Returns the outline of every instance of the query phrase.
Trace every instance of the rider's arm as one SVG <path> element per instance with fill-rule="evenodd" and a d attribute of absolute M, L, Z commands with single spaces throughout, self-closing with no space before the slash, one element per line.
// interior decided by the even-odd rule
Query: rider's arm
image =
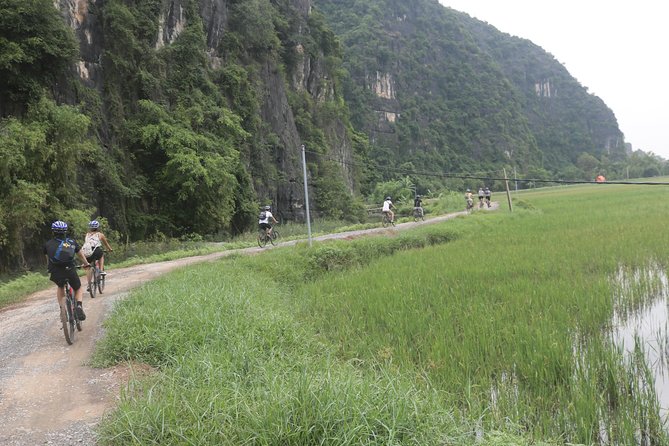
<path fill-rule="evenodd" d="M 113 251 L 113 250 L 107 240 L 104 234 L 100 233 L 100 239 L 106 247 L 108 251 Z"/>

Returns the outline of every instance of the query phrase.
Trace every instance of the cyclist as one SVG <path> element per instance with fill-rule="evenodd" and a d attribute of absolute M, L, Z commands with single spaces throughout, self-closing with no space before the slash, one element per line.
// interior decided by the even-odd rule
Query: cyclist
<path fill-rule="evenodd" d="M 414 212 L 417 216 L 422 217 L 424 216 L 424 211 L 422 205 L 422 199 L 420 195 L 416 195 L 415 199 L 414 200 Z"/>
<path fill-rule="evenodd" d="M 271 206 L 267 205 L 263 209 L 259 216 L 259 228 L 264 229 L 268 237 L 271 237 L 272 231 L 272 226 L 270 220 L 275 224 L 278 224 L 278 221 L 276 220 L 271 212 Z"/>
<path fill-rule="evenodd" d="M 467 210 L 473 208 L 473 196 L 470 189 L 468 188 L 466 191 L 465 197 L 467 206 Z"/>
<path fill-rule="evenodd" d="M 484 199 L 484 192 L 483 187 L 479 187 L 478 192 L 479 208 L 481 208 L 483 207 Z"/>
<path fill-rule="evenodd" d="M 88 225 L 89 229 L 85 236 L 85 241 L 81 249 L 86 258 L 89 263 L 94 264 L 95 261 L 99 260 L 99 267 L 101 275 L 106 275 L 104 268 L 104 253 L 102 247 L 103 243 L 107 251 L 113 251 L 104 234 L 99 231 L 100 223 L 96 220 L 91 220 Z M 90 268 L 87 272 L 87 281 L 90 283 L 92 272 Z"/>
<path fill-rule="evenodd" d="M 488 208 L 491 206 L 491 192 L 489 188 L 487 187 L 485 187 L 484 194 L 486 203 Z"/>
<path fill-rule="evenodd" d="M 384 201 L 382 209 L 382 213 L 388 216 L 389 218 L 391 223 L 394 223 L 394 212 L 390 209 L 395 209 L 395 207 L 392 202 L 390 196 L 387 196 Z"/>
<path fill-rule="evenodd" d="M 67 237 L 68 224 L 59 220 L 52 223 L 51 228 L 53 234 L 53 238 L 47 241 L 44 246 L 43 252 L 47 258 L 48 270 L 50 274 L 50 280 L 54 282 L 57 286 L 57 300 L 62 312 L 64 308 L 64 292 L 65 280 L 69 281 L 70 285 L 74 291 L 76 303 L 76 310 L 78 318 L 83 321 L 86 317 L 82 305 L 82 297 L 81 282 L 76 272 L 74 261 L 75 254 L 79 256 L 83 264 L 84 268 L 88 268 L 90 265 L 81 251 L 80 247 L 75 240 Z"/>

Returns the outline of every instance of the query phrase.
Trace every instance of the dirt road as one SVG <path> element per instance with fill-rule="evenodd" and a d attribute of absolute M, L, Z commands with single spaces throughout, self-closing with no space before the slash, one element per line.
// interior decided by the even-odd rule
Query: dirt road
<path fill-rule="evenodd" d="M 106 411 L 114 407 L 120 391 L 132 370 L 121 366 L 110 369 L 95 369 L 87 365 L 96 342 L 103 336 L 102 323 L 118 300 L 124 298 L 129 290 L 176 268 L 196 263 L 211 261 L 238 252 L 250 254 L 260 252 L 261 248 L 248 248 L 177 260 L 110 270 L 105 293 L 93 300 L 85 293 L 84 308 L 87 316 L 82 333 L 77 333 L 73 346 L 67 346 L 62 331 L 54 288 L 33 294 L 21 303 L 0 311 L 0 445 L 7 446 L 95 444 L 94 429 Z M 435 223 L 466 214 L 464 211 L 430 219 L 424 222 L 399 224 L 393 229 L 379 228 L 320 236 L 316 240 L 353 238 L 369 234 L 398 231 L 424 224 Z M 279 244 L 292 246 L 296 241 Z"/>

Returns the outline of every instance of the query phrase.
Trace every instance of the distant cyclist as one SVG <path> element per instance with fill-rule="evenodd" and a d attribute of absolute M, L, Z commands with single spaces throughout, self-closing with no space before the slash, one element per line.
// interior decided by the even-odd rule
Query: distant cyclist
<path fill-rule="evenodd" d="M 484 199 L 484 189 L 481 187 L 479 187 L 478 192 L 479 208 L 481 208 L 483 207 Z"/>
<path fill-rule="evenodd" d="M 113 251 L 104 234 L 99 231 L 100 224 L 97 220 L 89 221 L 89 229 L 85 236 L 85 240 L 81 249 L 86 258 L 87 261 L 92 264 L 99 260 L 99 267 L 101 275 L 106 275 L 104 268 L 104 254 L 102 246 L 104 245 L 107 251 Z M 87 281 L 90 283 L 92 272 L 89 268 L 87 272 Z"/>
<path fill-rule="evenodd" d="M 487 186 L 484 191 L 485 200 L 488 208 L 491 206 L 491 192 L 489 188 Z"/>
<path fill-rule="evenodd" d="M 268 237 L 271 237 L 272 231 L 272 225 L 270 221 L 274 223 L 274 224 L 278 224 L 278 221 L 276 220 L 271 212 L 271 206 L 268 205 L 264 207 L 259 216 L 259 220 L 258 224 L 260 229 L 264 229 Z"/>
<path fill-rule="evenodd" d="M 64 308 L 64 290 L 65 282 L 68 281 L 75 294 L 77 317 L 83 321 L 86 317 L 82 305 L 82 297 L 81 282 L 77 273 L 74 262 L 75 255 L 78 255 L 81 260 L 84 267 L 88 268 L 90 265 L 81 251 L 80 247 L 75 240 L 67 237 L 68 225 L 64 222 L 59 220 L 52 223 L 51 228 L 53 234 L 53 238 L 47 241 L 44 246 L 43 251 L 47 259 L 47 269 L 50 274 L 50 280 L 57 285 L 57 300 L 62 312 Z"/>
<path fill-rule="evenodd" d="M 391 223 L 394 223 L 394 212 L 390 209 L 395 209 L 395 207 L 392 202 L 390 196 L 387 196 L 383 204 L 382 211 L 383 214 L 387 215 Z"/>
<path fill-rule="evenodd" d="M 416 195 L 415 199 L 414 200 L 414 214 L 419 217 L 423 217 L 424 215 L 424 211 L 422 205 L 422 199 L 420 195 Z"/>
<path fill-rule="evenodd" d="M 473 207 L 473 195 L 470 189 L 466 189 L 465 197 L 466 201 L 466 208 L 468 211 L 472 209 Z"/>

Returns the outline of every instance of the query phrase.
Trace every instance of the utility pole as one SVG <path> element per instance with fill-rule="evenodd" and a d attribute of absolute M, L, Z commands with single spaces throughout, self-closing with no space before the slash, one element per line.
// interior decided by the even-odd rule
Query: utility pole
<path fill-rule="evenodd" d="M 513 212 L 512 206 L 512 202 L 509 188 L 509 184 L 507 176 L 506 169 L 505 168 L 503 169 L 504 175 L 506 188 L 506 192 L 508 204 L 510 212 Z"/>
<path fill-rule="evenodd" d="M 305 201 L 306 217 L 308 233 L 308 241 L 310 248 L 312 245 L 312 239 L 310 219 L 310 211 L 308 194 L 307 171 L 306 167 L 305 146 L 306 145 L 302 144 L 301 149 L 303 168 L 304 193 L 305 197 Z"/>

